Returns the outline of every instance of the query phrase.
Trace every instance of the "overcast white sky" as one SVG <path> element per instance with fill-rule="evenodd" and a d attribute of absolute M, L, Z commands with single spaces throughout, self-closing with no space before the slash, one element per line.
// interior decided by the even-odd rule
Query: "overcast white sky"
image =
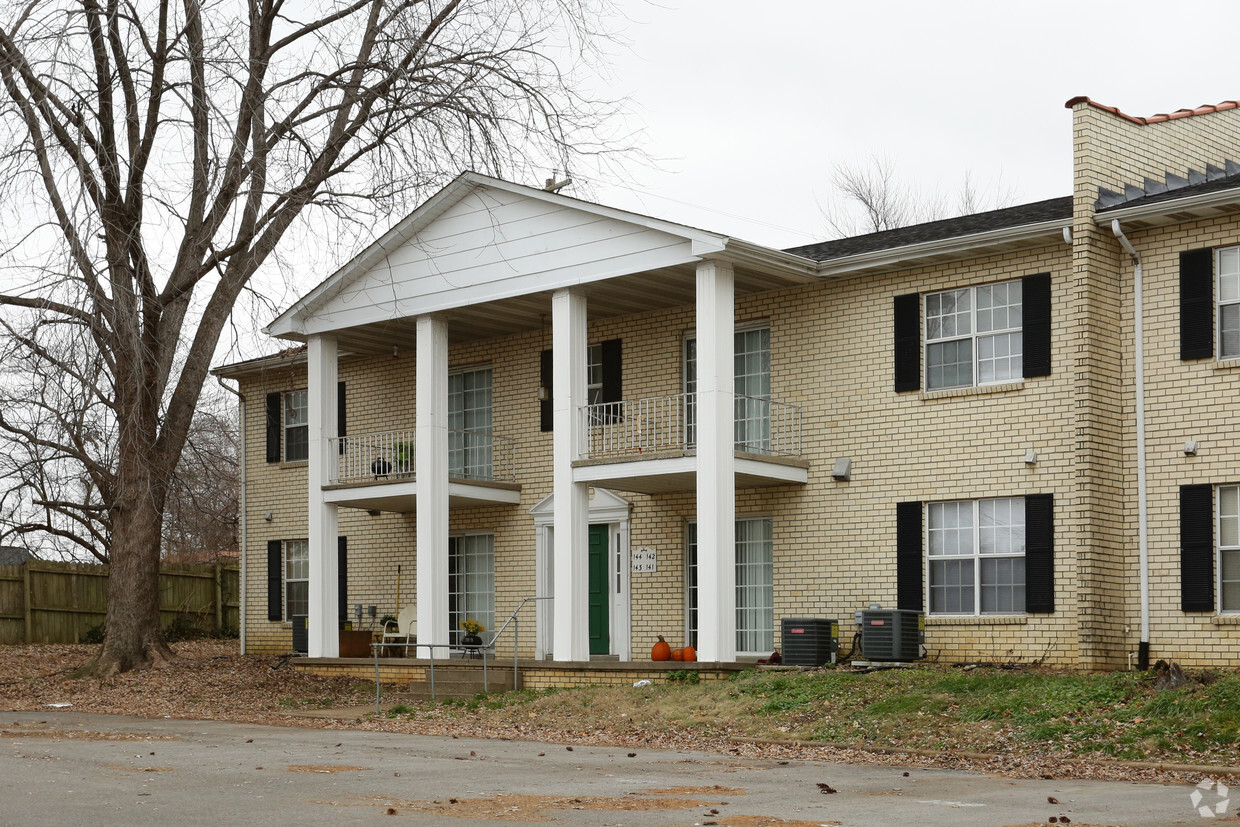
<path fill-rule="evenodd" d="M 782 0 L 765 4 L 735 0 L 660 0 L 660 5 L 619 0 L 634 20 L 627 26 L 631 53 L 614 55 L 615 90 L 628 95 L 645 133 L 647 152 L 662 159 L 659 170 L 636 170 L 631 188 L 599 187 L 595 192 L 601 202 L 783 248 L 826 238 L 819 204 L 831 197 L 831 170 L 837 162 L 863 162 L 874 152 L 888 155 L 903 175 L 927 188 L 956 193 L 967 170 L 981 184 L 1016 189 L 1017 204 L 1070 194 L 1070 113 L 1062 104 L 1080 94 L 1140 116 L 1240 97 L 1240 79 L 1234 50 L 1225 44 L 1237 7 L 1223 2 L 1129 0 L 1125 2 L 831 2 L 827 0 Z"/>

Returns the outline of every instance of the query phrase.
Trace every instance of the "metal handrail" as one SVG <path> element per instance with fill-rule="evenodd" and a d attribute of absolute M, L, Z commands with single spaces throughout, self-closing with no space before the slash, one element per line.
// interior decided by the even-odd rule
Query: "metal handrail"
<path fill-rule="evenodd" d="M 519 638 L 519 621 L 518 614 L 529 601 L 552 600 L 553 596 L 528 596 L 523 598 L 507 619 L 492 636 L 487 646 L 494 649 L 495 642 L 511 623 L 514 627 L 513 682 L 513 690 L 521 688 L 519 680 L 518 650 Z"/>
<path fill-rule="evenodd" d="M 371 646 L 374 663 L 376 680 L 376 714 L 380 714 L 381 686 L 379 656 L 379 651 L 386 647 L 405 647 L 414 646 L 415 652 L 419 648 L 425 648 L 429 649 L 431 699 L 436 701 L 435 678 L 435 649 L 449 649 L 449 658 L 452 651 L 461 651 L 481 654 L 483 662 L 484 684 L 484 692 L 489 692 L 489 683 L 487 650 L 490 646 L 465 646 L 458 644 L 402 643 L 372 642 Z"/>

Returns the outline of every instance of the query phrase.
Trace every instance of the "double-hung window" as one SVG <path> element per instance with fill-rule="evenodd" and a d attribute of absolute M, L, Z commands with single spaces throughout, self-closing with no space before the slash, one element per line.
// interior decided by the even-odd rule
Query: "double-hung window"
<path fill-rule="evenodd" d="M 449 476 L 472 479 L 491 479 L 493 475 L 492 454 L 492 373 L 490 367 L 456 372 L 449 375 Z"/>
<path fill-rule="evenodd" d="M 1218 533 L 1219 599 L 1219 608 L 1221 612 L 1240 612 L 1240 486 L 1231 485 L 1218 487 Z"/>
<path fill-rule="evenodd" d="M 773 602 L 772 521 L 768 518 L 737 520 L 735 524 L 736 632 L 736 649 L 742 653 L 769 653 L 773 648 L 774 609 Z M 693 647 L 697 645 L 698 618 L 697 579 L 697 523 L 688 523 L 686 573 L 687 597 L 687 639 Z"/>
<path fill-rule="evenodd" d="M 1240 247 L 1230 247 L 1216 250 L 1217 259 L 1216 266 L 1217 280 L 1216 291 L 1218 306 L 1218 351 L 1220 359 L 1229 359 L 1240 358 Z"/>
<path fill-rule="evenodd" d="M 304 390 L 292 391 L 284 393 L 284 459 L 288 462 L 308 460 L 308 391 Z"/>
<path fill-rule="evenodd" d="M 1001 283 L 926 294 L 925 305 L 926 387 L 930 390 L 965 387 L 1017 380 L 1023 376 L 1022 281 L 1015 280 Z"/>
<path fill-rule="evenodd" d="M 734 430 L 736 449 L 767 454 L 771 451 L 771 355 L 769 326 L 737 330 L 734 337 Z M 686 402 L 686 443 L 696 444 L 696 339 L 691 337 L 684 341 L 684 386 Z"/>
<path fill-rule="evenodd" d="M 1004 498 L 929 503 L 927 528 L 929 608 L 931 614 L 952 615 L 1020 614 L 1025 612 L 1025 498 Z"/>
<path fill-rule="evenodd" d="M 463 621 L 470 619 L 480 622 L 490 634 L 494 634 L 494 538 L 491 533 L 454 536 L 449 539 L 449 639 L 451 644 L 457 644 L 464 633 L 460 626 Z M 489 635 L 483 635 L 484 640 L 490 640 Z"/>
<path fill-rule="evenodd" d="M 309 565 L 308 540 L 284 540 L 285 596 L 285 618 L 308 614 L 308 589 Z"/>

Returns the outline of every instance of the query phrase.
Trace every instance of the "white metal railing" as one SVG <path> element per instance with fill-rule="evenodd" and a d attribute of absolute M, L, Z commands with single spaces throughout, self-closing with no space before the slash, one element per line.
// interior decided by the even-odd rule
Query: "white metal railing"
<path fill-rule="evenodd" d="M 329 439 L 329 466 L 333 471 L 329 476 L 329 483 L 355 482 L 366 480 L 386 480 L 412 477 L 415 467 L 415 432 L 413 428 L 401 429 L 348 435 Z M 330 459 L 334 457 L 336 461 L 333 467 Z"/>
<path fill-rule="evenodd" d="M 695 448 L 696 439 L 696 394 L 681 394 L 625 400 L 585 406 L 586 456 L 592 458 L 650 453 L 667 450 Z M 763 398 L 736 394 L 734 403 L 735 447 L 741 451 L 786 456 L 799 456 L 801 452 L 801 407 Z"/>
<path fill-rule="evenodd" d="M 415 429 L 409 428 L 342 436 L 329 440 L 329 484 L 368 481 L 381 481 L 412 478 L 415 472 Z M 449 477 L 485 481 L 516 481 L 514 441 L 486 432 L 449 430 Z M 337 460 L 333 466 L 330 461 L 333 456 Z"/>

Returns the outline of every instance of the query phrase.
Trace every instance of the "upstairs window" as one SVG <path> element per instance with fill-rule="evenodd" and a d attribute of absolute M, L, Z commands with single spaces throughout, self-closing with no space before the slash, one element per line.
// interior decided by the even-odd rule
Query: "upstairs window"
<path fill-rule="evenodd" d="M 305 389 L 284 393 L 284 419 L 283 424 L 285 453 L 284 458 L 285 462 L 304 461 L 308 460 L 308 393 Z"/>
<path fill-rule="evenodd" d="M 1217 258 L 1218 336 L 1219 359 L 1240 358 L 1240 247 L 1229 247 L 1217 251 Z"/>
<path fill-rule="evenodd" d="M 1023 376 L 1023 330 L 1022 281 L 1016 280 L 1000 283 L 933 293 L 925 295 L 926 389 L 931 390 L 967 387 L 1018 380 Z"/>
<path fill-rule="evenodd" d="M 449 475 L 454 477 L 489 480 L 492 476 L 492 372 L 490 367 L 457 372 L 449 375 L 448 417 L 449 421 Z"/>

